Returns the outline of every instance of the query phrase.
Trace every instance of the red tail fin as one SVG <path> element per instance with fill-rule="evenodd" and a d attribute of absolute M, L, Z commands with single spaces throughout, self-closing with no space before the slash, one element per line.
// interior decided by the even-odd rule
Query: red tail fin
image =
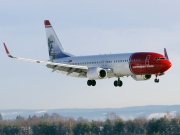
<path fill-rule="evenodd" d="M 51 24 L 49 20 L 44 20 L 44 22 L 45 28 L 47 26 L 51 26 Z"/>

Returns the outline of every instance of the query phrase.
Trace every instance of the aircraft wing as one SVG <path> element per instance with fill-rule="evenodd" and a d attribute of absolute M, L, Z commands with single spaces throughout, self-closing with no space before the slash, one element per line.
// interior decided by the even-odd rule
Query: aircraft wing
<path fill-rule="evenodd" d="M 79 73 L 79 76 L 85 76 L 87 72 L 88 68 L 87 66 L 72 65 L 68 64 L 60 63 L 49 61 L 39 60 L 24 58 L 12 56 L 9 52 L 8 48 L 7 48 L 5 43 L 4 42 L 4 46 L 6 53 L 8 56 L 9 57 L 14 59 L 26 61 L 40 63 L 45 64 L 48 68 L 52 68 L 53 69 L 52 72 L 57 71 L 63 71 L 67 72 L 67 75 L 69 75 L 69 74 L 74 72 Z"/>

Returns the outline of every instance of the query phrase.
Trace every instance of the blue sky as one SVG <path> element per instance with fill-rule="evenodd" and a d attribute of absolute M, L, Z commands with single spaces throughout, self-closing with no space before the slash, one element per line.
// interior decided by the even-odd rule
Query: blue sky
<path fill-rule="evenodd" d="M 130 106 L 155 105 L 165 105 L 180 104 L 179 76 L 180 62 L 180 20 L 179 16 L 180 12 L 180 1 L 176 0 L 154 0 L 150 1 L 138 0 L 134 1 L 130 0 L 75 0 L 59 0 L 52 1 L 44 0 L 34 1 L 36 0 L 27 1 L 19 0 L 15 2 L 8 0 L 0 2 L 1 7 L 0 12 L 1 19 L 0 24 L 0 41 L 2 45 L 0 48 L 0 82 L 1 86 L 0 91 L 1 95 L 0 102 L 0 109 L 41 109 L 64 108 L 118 108 Z M 74 78 L 51 72 L 45 65 L 14 60 L 7 57 L 3 47 L 4 41 L 13 55 L 28 58 L 44 60 L 49 59 L 44 26 L 44 19 L 49 19 L 65 50 L 75 55 L 84 55 L 103 54 L 129 52 L 144 51 L 150 51 L 163 53 L 163 48 L 166 47 L 173 66 L 170 70 L 166 72 L 165 76 L 160 77 L 160 84 L 154 84 L 154 75 L 150 81 L 136 82 L 130 77 L 121 78 L 124 83 L 123 88 L 114 88 L 113 83 L 116 78 L 102 80 L 98 80 L 96 87 L 88 87 L 86 84 L 87 79 Z"/>

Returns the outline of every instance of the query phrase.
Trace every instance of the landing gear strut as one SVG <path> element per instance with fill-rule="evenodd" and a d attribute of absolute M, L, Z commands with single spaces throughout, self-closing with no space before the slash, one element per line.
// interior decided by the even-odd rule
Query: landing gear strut
<path fill-rule="evenodd" d="M 96 85 L 96 81 L 94 80 L 88 80 L 87 83 L 88 86 L 95 86 Z"/>
<path fill-rule="evenodd" d="M 156 77 L 154 81 L 155 83 L 159 83 L 159 79 L 157 78 L 158 76 L 157 74 Z"/>
<path fill-rule="evenodd" d="M 114 82 L 114 86 L 117 87 L 117 86 L 121 87 L 123 84 L 123 83 L 120 79 L 119 77 L 117 81 L 116 79 Z"/>

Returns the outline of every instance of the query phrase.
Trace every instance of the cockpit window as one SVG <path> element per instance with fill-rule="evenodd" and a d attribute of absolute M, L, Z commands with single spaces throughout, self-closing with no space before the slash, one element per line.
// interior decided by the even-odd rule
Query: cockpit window
<path fill-rule="evenodd" d="M 155 60 L 159 61 L 157 60 L 165 60 L 165 58 L 164 57 L 158 58 L 160 57 L 156 57 Z"/>

